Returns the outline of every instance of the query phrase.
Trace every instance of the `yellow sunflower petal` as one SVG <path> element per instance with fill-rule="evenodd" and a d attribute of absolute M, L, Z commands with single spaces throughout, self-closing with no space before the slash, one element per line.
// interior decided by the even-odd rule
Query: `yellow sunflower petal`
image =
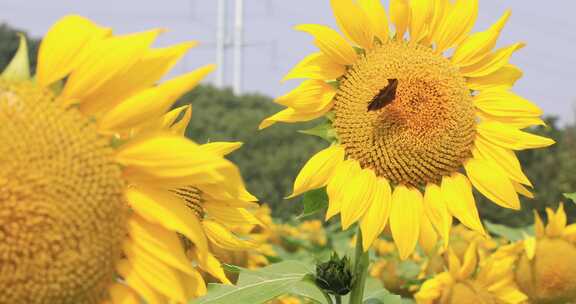
<path fill-rule="evenodd" d="M 296 26 L 296 29 L 302 31 L 307 32 L 315 38 L 314 42 L 317 47 L 334 62 L 341 65 L 352 65 L 356 60 L 357 56 L 355 51 L 352 46 L 348 44 L 348 42 L 334 30 L 325 26 L 314 24 L 303 24 Z"/>
<path fill-rule="evenodd" d="M 455 173 L 451 176 L 446 176 L 442 178 L 441 189 L 442 195 L 450 213 L 466 226 L 483 234 L 485 234 L 472 193 L 472 187 L 467 177 L 459 173 Z"/>
<path fill-rule="evenodd" d="M 410 32 L 410 38 L 412 42 L 418 42 L 427 37 L 430 33 L 430 27 L 433 16 L 435 5 L 436 0 L 411 0 L 410 3 L 411 9 Z"/>
<path fill-rule="evenodd" d="M 385 10 L 382 5 L 380 0 L 357 0 L 359 5 L 364 12 L 371 25 L 373 34 L 383 42 L 389 40 L 389 31 L 388 18 Z"/>
<path fill-rule="evenodd" d="M 111 34 L 111 30 L 97 25 L 85 18 L 74 15 L 70 15 L 62 18 L 53 25 L 44 37 L 40 46 L 38 53 L 38 62 L 36 78 L 38 82 L 41 86 L 47 86 L 63 78 L 70 73 L 73 68 L 79 63 L 78 58 L 81 53 L 81 50 L 92 42 L 103 38 Z"/>
<path fill-rule="evenodd" d="M 262 223 L 250 212 L 243 208 L 236 208 L 214 204 L 204 204 L 204 208 L 207 214 L 212 218 L 218 222 L 225 226 L 244 225 L 261 225 Z"/>
<path fill-rule="evenodd" d="M 115 75 L 102 84 L 98 90 L 90 94 L 83 97 L 81 108 L 84 113 L 95 113 L 104 112 L 115 106 L 127 98 L 139 91 L 148 88 L 155 84 L 187 53 L 189 49 L 198 43 L 191 41 L 164 48 L 154 49 L 150 49 L 145 52 L 138 61 L 126 70 Z"/>
<path fill-rule="evenodd" d="M 511 64 L 507 64 L 493 72 L 484 76 L 467 78 L 467 84 L 470 89 L 480 91 L 482 90 L 495 88 L 504 90 L 513 87 L 517 80 L 523 76 L 523 72 L 519 68 Z"/>
<path fill-rule="evenodd" d="M 113 283 L 108 289 L 109 294 L 110 298 L 112 304 L 139 304 L 140 300 L 134 291 L 129 287 L 119 283 Z"/>
<path fill-rule="evenodd" d="M 533 210 L 535 220 L 534 227 L 535 231 L 535 235 L 537 238 L 541 238 L 545 236 L 545 227 L 540 216 L 536 210 Z"/>
<path fill-rule="evenodd" d="M 153 256 L 142 250 L 138 250 L 130 240 L 124 243 L 123 250 L 130 261 L 136 273 L 145 280 L 147 284 L 162 294 L 171 299 L 182 302 L 186 302 L 188 299 L 183 283 L 182 276 L 183 274 L 158 260 Z"/>
<path fill-rule="evenodd" d="M 515 181 L 512 181 L 514 187 L 517 193 L 525 197 L 532 199 L 534 198 L 534 194 L 521 184 Z"/>
<path fill-rule="evenodd" d="M 191 105 L 188 105 L 180 107 L 185 109 L 181 110 L 184 112 L 181 118 L 170 126 L 170 130 L 173 134 L 177 134 L 183 136 L 185 135 L 186 129 L 188 126 L 190 122 L 192 114 L 192 107 Z"/>
<path fill-rule="evenodd" d="M 531 184 L 529 180 L 523 172 L 519 161 L 515 154 L 512 150 L 508 149 L 492 144 L 482 137 L 480 136 L 475 139 L 475 145 L 472 151 L 475 158 L 482 158 L 488 161 L 499 165 L 506 173 L 509 178 L 523 184 L 531 186 Z"/>
<path fill-rule="evenodd" d="M 508 149 L 517 150 L 530 149 L 544 147 L 554 144 L 554 140 L 540 136 L 531 134 L 499 122 L 483 122 L 477 125 L 477 130 L 479 135 L 491 143 Z"/>
<path fill-rule="evenodd" d="M 298 111 L 292 108 L 287 108 L 271 116 L 264 119 L 259 126 L 259 130 L 264 129 L 278 122 L 299 122 L 312 120 L 320 117 L 327 113 L 332 107 L 333 99 L 331 99 L 328 104 L 324 105 L 322 109 L 312 112 L 304 112 Z"/>
<path fill-rule="evenodd" d="M 526 117 L 516 116 L 518 117 L 510 116 L 498 116 L 490 115 L 482 111 L 477 111 L 476 114 L 481 121 L 496 122 L 502 123 L 507 125 L 518 129 L 522 129 L 534 126 L 544 126 L 547 124 L 539 117 Z"/>
<path fill-rule="evenodd" d="M 411 17 L 410 12 L 411 14 L 409 1 L 405 0 L 391 0 L 389 9 L 391 22 L 395 25 L 396 32 L 395 34 L 397 39 L 401 40 L 409 26 Z"/>
<path fill-rule="evenodd" d="M 506 173 L 498 166 L 491 162 L 482 159 L 472 158 L 465 163 L 466 172 L 470 180 L 476 189 L 489 199 L 502 207 L 518 210 L 520 209 L 520 201 L 513 185 L 508 178 Z"/>
<path fill-rule="evenodd" d="M 480 92 L 478 95 L 474 96 L 473 101 L 475 107 L 488 114 L 493 116 L 516 117 L 537 117 L 543 114 L 542 110 L 531 102 L 509 91 L 503 90 L 486 90 Z"/>
<path fill-rule="evenodd" d="M 290 79 L 305 78 L 324 80 L 330 80 L 337 79 L 345 73 L 345 66 L 335 62 L 328 56 L 320 52 L 308 55 L 291 70 L 288 73 L 282 80 L 283 81 Z"/>
<path fill-rule="evenodd" d="M 555 214 L 552 209 L 548 208 L 546 210 L 548 217 L 548 223 L 546 227 L 546 235 L 554 237 L 561 236 L 564 229 L 567 223 L 567 219 L 565 211 L 562 203 L 561 202 Z"/>
<path fill-rule="evenodd" d="M 431 183 L 426 186 L 424 198 L 424 208 L 425 214 L 443 239 L 444 249 L 449 245 L 450 230 L 452 225 L 452 216 L 449 211 L 442 194 L 441 188 L 435 184 Z"/>
<path fill-rule="evenodd" d="M 207 289 L 206 284 L 202 275 L 198 271 L 194 271 L 193 275 L 183 275 L 182 278 L 183 284 L 187 293 L 187 298 L 197 298 L 206 295 L 208 290 Z"/>
<path fill-rule="evenodd" d="M 427 216 L 423 216 L 420 228 L 419 244 L 426 254 L 430 256 L 435 253 L 435 251 L 438 239 L 438 236 L 432 224 Z"/>
<path fill-rule="evenodd" d="M 439 25 L 434 41 L 436 44 L 436 49 L 438 52 L 442 52 L 449 48 L 458 44 L 463 40 L 464 40 L 472 28 L 476 20 L 478 13 L 478 0 L 456 0 L 455 4 L 448 4 L 448 5 L 444 20 Z"/>
<path fill-rule="evenodd" d="M 534 258 L 536 247 L 536 239 L 533 237 L 527 237 L 525 234 L 524 237 L 524 241 L 523 239 L 524 247 L 525 251 L 529 260 L 532 260 Z"/>
<path fill-rule="evenodd" d="M 333 175 L 335 169 L 344 159 L 344 149 L 339 145 L 333 145 L 312 156 L 300 171 L 294 182 L 294 188 L 293 193 L 288 197 L 293 197 L 310 190 L 325 186 Z"/>
<path fill-rule="evenodd" d="M 493 49 L 502 29 L 510 17 L 511 11 L 507 10 L 501 18 L 486 31 L 477 33 L 470 36 L 460 45 L 456 49 L 451 59 L 452 63 L 457 66 L 466 66 L 474 64 L 481 60 L 485 56 Z"/>
<path fill-rule="evenodd" d="M 276 103 L 304 112 L 313 112 L 324 108 L 328 104 L 330 104 L 336 93 L 335 89 L 324 81 L 320 80 L 308 80 L 303 82 L 296 88 L 287 94 L 280 97 L 275 100 Z"/>
<path fill-rule="evenodd" d="M 221 248 L 229 250 L 244 250 L 248 249 L 255 248 L 256 244 L 254 242 L 247 240 L 243 240 L 239 238 L 234 235 L 222 225 L 214 221 L 205 219 L 202 222 L 202 226 L 211 242 Z"/>
<path fill-rule="evenodd" d="M 475 272 L 478 262 L 477 243 L 473 241 L 468 247 L 465 253 L 462 265 L 459 272 L 459 278 L 463 279 L 467 278 Z"/>
<path fill-rule="evenodd" d="M 166 264 L 171 266 L 187 274 L 192 275 L 194 271 L 191 265 L 187 259 L 182 248 L 181 242 L 175 232 L 170 231 L 163 227 L 144 220 L 140 217 L 134 215 L 128 222 L 128 231 L 135 245 L 145 250 Z"/>
<path fill-rule="evenodd" d="M 346 160 L 338 165 L 335 170 L 331 179 L 330 179 L 326 189 L 329 199 L 329 205 L 326 214 L 326 220 L 337 214 L 341 212 L 342 206 L 342 201 L 341 197 L 346 190 L 346 186 L 350 179 L 353 174 L 360 170 L 360 167 L 357 161 L 351 160 Z"/>
<path fill-rule="evenodd" d="M 117 270 L 127 284 L 133 289 L 148 303 L 166 303 L 167 301 L 164 296 L 148 285 L 144 279 L 134 271 L 134 268 L 128 260 L 121 260 L 117 265 Z"/>
<path fill-rule="evenodd" d="M 217 155 L 224 156 L 225 156 L 235 151 L 241 147 L 242 147 L 243 143 L 241 142 L 209 142 L 211 143 L 207 143 L 200 146 L 201 149 Z"/>
<path fill-rule="evenodd" d="M 166 183 L 166 185 L 180 184 L 182 186 L 193 184 L 201 185 L 205 183 L 211 183 L 223 180 L 222 171 L 235 168 L 232 163 L 225 159 L 201 149 L 198 145 L 187 139 L 180 136 L 169 134 L 165 135 L 151 136 L 134 140 L 122 146 L 117 152 L 116 161 L 125 166 L 125 177 L 135 182 L 142 182 L 151 181 L 157 183 Z"/>
<path fill-rule="evenodd" d="M 362 231 L 362 237 L 363 247 L 365 251 L 369 249 L 371 245 L 384 229 L 388 221 L 391 205 L 391 189 L 388 181 L 382 178 L 378 178 L 376 182 L 374 194 L 368 210 L 367 209 L 360 221 L 360 227 Z"/>
<path fill-rule="evenodd" d="M 392 202 L 390 214 L 390 226 L 393 238 L 397 246 L 401 260 L 405 260 L 413 252 L 418 241 L 423 213 L 423 197 L 419 190 L 414 188 L 408 188 L 402 185 L 398 185 L 394 190 L 392 197 Z"/>
<path fill-rule="evenodd" d="M 83 98 L 92 94 L 101 88 L 101 86 L 114 76 L 127 70 L 141 58 L 145 54 L 160 32 L 160 30 L 152 30 L 152 31 L 113 37 L 101 40 L 94 44 L 81 61 L 74 69 L 67 80 L 66 85 L 61 94 L 62 100 L 77 100 L 81 103 Z"/>
<path fill-rule="evenodd" d="M 200 256 L 196 250 L 192 250 L 191 253 L 193 257 L 197 260 L 199 264 L 198 264 L 200 268 L 208 273 L 225 284 L 231 284 L 224 271 L 221 264 L 213 255 L 209 253 L 205 256 Z"/>
<path fill-rule="evenodd" d="M 376 190 L 377 182 L 376 184 L 377 179 L 373 170 L 369 169 L 361 169 L 363 170 L 357 171 L 355 175 L 349 177 L 349 181 L 350 181 L 341 197 L 342 204 L 341 211 L 341 224 L 343 229 L 346 229 L 363 216 L 373 199 Z"/>
<path fill-rule="evenodd" d="M 460 260 L 452 248 L 448 248 L 448 269 L 453 278 L 458 279 L 459 277 L 460 271 L 462 267 L 462 264 Z"/>
<path fill-rule="evenodd" d="M 449 4 L 450 4 L 448 0 L 434 0 L 434 5 L 431 19 L 429 29 L 430 33 L 426 39 L 426 44 L 431 44 L 438 35 L 439 29 L 440 31 L 440 26 L 445 19 L 445 16 L 448 12 Z"/>
<path fill-rule="evenodd" d="M 191 240 L 200 250 L 207 251 L 207 241 L 200 222 L 194 213 L 186 206 L 184 202 L 179 200 L 173 195 L 167 191 L 158 190 L 130 188 L 126 190 L 126 199 L 134 211 L 148 221 L 155 223 L 169 230 L 176 231 L 182 234 Z"/>
<path fill-rule="evenodd" d="M 514 52 L 524 47 L 526 45 L 523 43 L 516 43 L 512 45 L 504 48 L 502 48 L 495 52 L 486 56 L 478 62 L 472 65 L 460 68 L 460 72 L 462 76 L 471 78 L 472 77 L 481 77 L 489 75 L 495 72 L 504 66 L 508 64 L 510 58 Z"/>
<path fill-rule="evenodd" d="M 370 21 L 364 12 L 356 3 L 351 0 L 330 0 L 331 5 L 339 28 L 343 32 L 346 37 L 364 49 L 372 49 L 374 33 Z"/>
<path fill-rule="evenodd" d="M 192 72 L 169 80 L 153 88 L 148 89 L 139 93 L 124 101 L 105 114 L 99 122 L 100 131 L 118 131 L 125 130 L 136 127 L 146 121 L 158 117 L 160 113 L 165 113 L 176 100 L 196 86 L 204 77 L 215 69 L 214 65 L 208 65 Z"/>

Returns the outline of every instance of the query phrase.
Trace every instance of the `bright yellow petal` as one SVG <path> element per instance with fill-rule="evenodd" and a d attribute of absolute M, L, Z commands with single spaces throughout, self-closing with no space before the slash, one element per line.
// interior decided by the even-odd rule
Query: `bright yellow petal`
<path fill-rule="evenodd" d="M 519 68 L 511 64 L 507 64 L 493 72 L 484 76 L 467 78 L 467 85 L 470 89 L 480 91 L 482 90 L 495 88 L 504 90 L 513 87 L 517 80 L 523 76 L 523 72 Z"/>
<path fill-rule="evenodd" d="M 41 86 L 47 86 L 63 78 L 70 73 L 75 66 L 79 64 L 78 59 L 83 49 L 91 43 L 111 34 L 111 30 L 97 25 L 85 18 L 74 15 L 70 15 L 62 18 L 53 25 L 43 39 L 38 52 L 38 62 L 36 78 L 38 82 Z"/>
<path fill-rule="evenodd" d="M 476 189 L 489 199 L 502 207 L 518 210 L 520 209 L 520 201 L 513 185 L 507 176 L 506 172 L 498 166 L 491 162 L 481 159 L 472 158 L 465 163 L 465 167 L 468 177 Z"/>
<path fill-rule="evenodd" d="M 160 32 L 160 30 L 154 30 L 145 32 L 121 36 L 113 37 L 101 40 L 93 44 L 90 49 L 87 49 L 85 57 L 77 64 L 67 80 L 66 85 L 61 94 L 62 100 L 72 100 L 82 102 L 83 98 L 94 93 L 111 78 L 129 69 L 145 54 Z"/>
<path fill-rule="evenodd" d="M 136 294 L 131 288 L 119 283 L 113 283 L 108 289 L 109 294 L 110 298 L 112 304 L 140 304 L 140 299 Z"/>
<path fill-rule="evenodd" d="M 535 235 L 537 238 L 541 238 L 545 236 L 545 227 L 540 216 L 537 211 L 538 210 L 533 210 L 534 215 L 535 219 L 534 226 L 535 231 Z"/>
<path fill-rule="evenodd" d="M 460 271 L 462 267 L 462 264 L 460 260 L 451 247 L 448 250 L 448 269 L 452 277 L 456 279 L 459 279 Z"/>
<path fill-rule="evenodd" d="M 479 135 L 491 143 L 508 149 L 517 150 L 531 149 L 545 147 L 554 144 L 554 140 L 540 136 L 531 134 L 499 122 L 483 122 L 477 125 L 477 130 Z"/>
<path fill-rule="evenodd" d="M 264 119 L 259 126 L 259 130 L 264 129 L 278 122 L 286 122 L 290 123 L 295 122 L 300 122 L 312 120 L 321 117 L 325 114 L 332 108 L 333 100 L 331 100 L 322 109 L 312 112 L 301 112 L 296 110 L 292 108 L 287 108 L 271 116 Z"/>
<path fill-rule="evenodd" d="M 562 203 L 561 202 L 555 214 L 549 207 L 546 210 L 548 217 L 548 223 L 546 227 L 546 235 L 554 237 L 561 236 L 564 229 L 565 229 L 567 222 L 567 217 Z"/>
<path fill-rule="evenodd" d="M 445 248 L 449 245 L 450 230 L 452 225 L 452 216 L 449 212 L 448 208 L 442 195 L 441 188 L 435 184 L 431 183 L 426 186 L 424 198 L 424 208 L 425 214 L 443 239 L 443 243 Z"/>
<path fill-rule="evenodd" d="M 262 223 L 251 213 L 243 208 L 236 208 L 214 204 L 204 204 L 204 208 L 207 214 L 212 218 L 218 222 L 225 226 L 246 225 L 259 225 Z"/>
<path fill-rule="evenodd" d="M 441 189 L 442 195 L 450 213 L 466 226 L 485 235 L 484 229 L 480 220 L 478 212 L 472 192 L 472 187 L 467 177 L 459 173 L 453 173 L 453 176 L 446 176 L 442 178 Z"/>
<path fill-rule="evenodd" d="M 300 171 L 294 182 L 294 189 L 290 197 L 293 197 L 310 190 L 319 188 L 325 186 L 333 174 L 335 169 L 344 159 L 345 154 L 343 148 L 339 145 L 333 145 L 313 155 Z"/>
<path fill-rule="evenodd" d="M 429 30 L 430 32 L 428 36 L 424 42 L 428 45 L 432 44 L 432 43 L 437 36 L 440 30 L 440 26 L 445 19 L 446 14 L 447 16 L 449 5 L 449 0 L 434 0 L 434 5 L 432 14 L 432 18 L 430 22 Z"/>
<path fill-rule="evenodd" d="M 335 170 L 332 177 L 329 181 L 327 187 L 327 192 L 329 199 L 329 204 L 328 209 L 326 213 L 326 220 L 337 214 L 341 212 L 342 206 L 342 197 L 343 193 L 347 191 L 347 186 L 349 183 L 349 181 L 353 174 L 360 170 L 359 162 L 352 160 L 346 160 L 338 165 Z"/>
<path fill-rule="evenodd" d="M 160 117 L 163 113 L 167 112 L 171 105 L 180 97 L 192 89 L 208 74 L 214 70 L 214 65 L 208 65 L 194 71 L 167 81 L 157 86 L 141 92 L 124 101 L 105 114 L 99 122 L 100 131 L 121 131 L 136 127 L 144 122 Z"/>
<path fill-rule="evenodd" d="M 362 231 L 362 237 L 363 247 L 365 251 L 369 249 L 371 245 L 384 229 L 388 221 L 391 205 L 391 189 L 388 181 L 382 178 L 378 178 L 376 182 L 374 194 L 368 210 L 365 212 L 360 221 L 360 227 Z"/>
<path fill-rule="evenodd" d="M 205 219 L 202 222 L 202 226 L 205 231 L 207 236 L 211 242 L 221 248 L 229 250 L 243 250 L 255 248 L 256 244 L 254 242 L 247 240 L 243 240 L 239 238 L 234 235 L 222 225 L 214 221 Z"/>
<path fill-rule="evenodd" d="M 432 20 L 435 6 L 435 0 L 411 0 L 410 3 L 411 9 L 410 32 L 410 38 L 412 42 L 418 42 L 422 40 L 427 37 L 430 33 L 430 24 Z"/>
<path fill-rule="evenodd" d="M 323 80 L 330 80 L 337 79 L 345 73 L 345 66 L 335 62 L 328 56 L 320 52 L 308 55 L 291 70 L 288 73 L 282 80 L 283 81 L 291 79 L 304 78 Z"/>
<path fill-rule="evenodd" d="M 467 278 L 475 272 L 478 262 L 477 244 L 474 240 L 468 247 L 464 255 L 463 263 L 459 272 L 459 278 L 463 279 Z"/>
<path fill-rule="evenodd" d="M 344 192 L 341 197 L 342 204 L 341 211 L 341 224 L 343 229 L 348 229 L 350 226 L 361 218 L 369 207 L 374 197 L 377 185 L 377 179 L 373 170 L 369 169 L 363 169 L 356 172 L 353 176 L 349 176 L 349 182 Z"/>
<path fill-rule="evenodd" d="M 163 295 L 159 293 L 154 289 L 139 275 L 135 272 L 133 267 L 128 260 L 123 260 L 118 263 L 116 268 L 118 272 L 126 283 L 128 285 L 133 289 L 148 303 L 154 304 L 157 303 L 167 303 L 167 301 Z"/>
<path fill-rule="evenodd" d="M 231 284 L 226 276 L 221 264 L 213 255 L 209 253 L 204 257 L 200 256 L 196 250 L 192 250 L 191 253 L 193 257 L 199 262 L 198 266 L 204 271 L 205 271 L 217 279 L 221 282 L 225 284 Z"/>
<path fill-rule="evenodd" d="M 170 131 L 174 134 L 184 136 L 186 132 L 186 130 L 190 122 L 192 114 L 192 106 L 190 105 L 185 105 L 187 106 L 183 106 L 180 108 L 184 108 L 183 111 L 182 117 L 177 121 L 173 123 L 170 127 Z"/>
<path fill-rule="evenodd" d="M 336 91 L 333 86 L 329 85 L 324 81 L 320 80 L 308 80 L 303 82 L 296 88 L 287 94 L 275 99 L 276 103 L 292 108 L 298 111 L 307 112 L 314 112 L 323 109 L 326 105 L 331 103 L 336 93 Z"/>
<path fill-rule="evenodd" d="M 438 239 L 438 236 L 432 224 L 427 216 L 422 216 L 422 220 L 420 228 L 419 244 L 426 254 L 430 256 L 435 253 L 435 251 Z"/>
<path fill-rule="evenodd" d="M 374 33 L 369 19 L 362 9 L 355 3 L 351 0 L 330 0 L 331 5 L 338 25 L 340 29 L 346 37 L 364 49 L 372 49 Z"/>
<path fill-rule="evenodd" d="M 481 92 L 473 98 L 473 102 L 476 108 L 492 116 L 517 117 L 538 117 L 543 114 L 542 110 L 531 102 L 509 91 L 503 90 L 486 90 Z"/>
<path fill-rule="evenodd" d="M 395 25 L 396 31 L 395 36 L 397 40 L 402 40 L 404 35 L 407 30 L 410 23 L 411 14 L 409 1 L 405 0 L 391 0 L 390 3 L 390 9 L 389 7 L 391 23 Z"/>
<path fill-rule="evenodd" d="M 529 260 L 532 260 L 534 258 L 536 247 L 536 239 L 533 237 L 529 237 L 525 236 L 524 241 L 523 239 L 524 247 L 525 251 Z"/>
<path fill-rule="evenodd" d="M 452 63 L 457 66 L 466 66 L 474 64 L 481 60 L 484 57 L 489 54 L 494 47 L 502 29 L 510 16 L 511 11 L 507 10 L 501 18 L 486 31 L 477 33 L 471 35 L 460 45 L 456 49 L 451 59 Z"/>
<path fill-rule="evenodd" d="M 376 37 L 380 39 L 381 43 L 389 40 L 389 31 L 388 18 L 385 10 L 380 0 L 359 0 L 357 1 L 369 21 L 372 28 L 372 31 Z"/>
<path fill-rule="evenodd" d="M 465 39 L 475 23 L 478 13 L 478 0 L 456 0 L 455 4 L 449 4 L 447 8 L 446 14 L 444 19 L 439 26 L 434 41 L 436 44 L 436 49 L 438 52 L 442 52 L 458 44 Z"/>
<path fill-rule="evenodd" d="M 482 111 L 477 111 L 476 114 L 479 119 L 483 122 L 497 122 L 519 129 L 523 129 L 534 126 L 546 126 L 546 123 L 539 117 L 523 117 L 517 116 L 519 117 L 507 116 L 496 116 L 490 115 Z"/>
<path fill-rule="evenodd" d="M 534 198 L 534 194 L 521 184 L 515 181 L 512 181 L 514 187 L 517 193 L 525 197 L 532 199 Z"/>
<path fill-rule="evenodd" d="M 150 87 L 160 81 L 163 76 L 187 53 L 189 49 L 198 43 L 191 41 L 164 48 L 147 50 L 138 61 L 135 62 L 131 67 L 109 79 L 96 91 L 83 97 L 82 106 L 83 113 L 95 113 L 104 112 L 110 109 L 137 92 Z"/>
<path fill-rule="evenodd" d="M 171 299 L 182 302 L 189 300 L 183 283 L 182 277 L 184 274 L 170 267 L 146 252 L 147 251 L 139 250 L 130 240 L 124 243 L 123 250 L 130 261 L 133 268 L 136 273 L 145 280 L 147 284 L 162 294 Z"/>
<path fill-rule="evenodd" d="M 201 149 L 217 155 L 224 156 L 225 156 L 235 151 L 241 147 L 242 147 L 243 143 L 241 142 L 209 142 L 211 143 L 207 143 L 200 146 Z"/>
<path fill-rule="evenodd" d="M 506 173 L 509 178 L 526 185 L 531 186 L 531 184 L 529 180 L 522 171 L 520 163 L 514 152 L 514 151 L 492 144 L 482 137 L 478 136 L 475 141 L 475 145 L 472 151 L 475 158 L 482 158 L 488 161 L 499 165 Z"/>
<path fill-rule="evenodd" d="M 390 226 L 393 238 L 399 252 L 400 257 L 403 261 L 413 252 L 418 241 L 423 213 L 423 197 L 419 190 L 414 188 L 408 188 L 402 185 L 398 185 L 394 190 L 392 197 L 392 203 L 390 215 Z"/>
<path fill-rule="evenodd" d="M 128 223 L 128 231 L 132 240 L 136 246 L 145 250 L 166 264 L 171 266 L 187 274 L 192 275 L 194 270 L 185 255 L 180 240 L 175 232 L 167 229 L 161 226 L 145 220 L 138 216 L 132 216 Z"/>
<path fill-rule="evenodd" d="M 524 47 L 526 45 L 523 43 L 516 43 L 512 45 L 504 48 L 502 48 L 495 52 L 486 56 L 478 62 L 472 65 L 460 68 L 460 72 L 462 76 L 471 78 L 472 77 L 481 77 L 489 75 L 497 71 L 504 66 L 508 64 L 510 58 L 514 52 Z"/>
<path fill-rule="evenodd" d="M 357 56 L 355 51 L 349 43 L 334 30 L 325 26 L 314 24 L 303 24 L 296 26 L 296 29 L 302 31 L 307 32 L 315 38 L 314 43 L 321 51 L 322 53 L 326 55 L 334 62 L 341 65 L 352 65 L 356 60 Z"/>
<path fill-rule="evenodd" d="M 148 221 L 159 225 L 169 230 L 178 232 L 189 238 L 200 250 L 207 251 L 207 241 L 199 221 L 195 214 L 181 201 L 168 191 L 148 189 L 137 189 L 132 187 L 126 190 L 126 199 L 134 211 Z"/>

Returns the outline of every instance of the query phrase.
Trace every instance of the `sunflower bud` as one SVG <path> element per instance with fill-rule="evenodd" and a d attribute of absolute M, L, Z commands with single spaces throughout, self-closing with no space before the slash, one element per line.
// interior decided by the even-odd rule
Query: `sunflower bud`
<path fill-rule="evenodd" d="M 315 280 L 316 285 L 330 294 L 339 295 L 345 295 L 350 292 L 353 282 L 353 278 L 350 263 L 350 261 L 346 255 L 341 260 L 335 252 L 331 257 L 329 261 L 323 263 L 317 264 Z"/>

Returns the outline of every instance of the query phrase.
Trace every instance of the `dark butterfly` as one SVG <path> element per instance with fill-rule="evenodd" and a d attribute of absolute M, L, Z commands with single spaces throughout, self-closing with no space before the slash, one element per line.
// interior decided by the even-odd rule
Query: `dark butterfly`
<path fill-rule="evenodd" d="M 388 85 L 381 89 L 372 99 L 368 105 L 367 110 L 370 111 L 375 111 L 380 109 L 389 104 L 394 100 L 396 96 L 396 92 L 398 84 L 398 79 L 388 79 Z"/>

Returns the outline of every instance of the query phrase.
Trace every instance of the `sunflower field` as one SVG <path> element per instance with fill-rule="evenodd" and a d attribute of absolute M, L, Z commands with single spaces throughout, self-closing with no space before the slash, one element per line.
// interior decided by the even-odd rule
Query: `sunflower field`
<path fill-rule="evenodd" d="M 79 15 L 66 15 L 55 22 L 43 37 L 35 38 L 6 24 L 0 25 L 0 290 L 0 303 L 102 303 L 295 304 L 477 304 L 576 303 L 576 124 L 560 124 L 526 96 L 515 94 L 514 85 L 523 75 L 522 67 L 511 63 L 510 58 L 525 46 L 522 42 L 495 47 L 511 16 L 508 10 L 473 32 L 482 0 L 391 0 L 386 8 L 380 0 L 328 0 L 337 28 L 316 24 L 299 24 L 294 29 L 303 33 L 302 44 L 311 42 L 317 50 L 301 59 L 282 79 L 298 79 L 300 84 L 282 96 L 243 94 L 201 83 L 216 67 L 211 63 L 177 74 L 172 70 L 187 52 L 194 52 L 195 40 L 156 48 L 155 43 L 163 28 L 119 35 L 112 28 Z"/>

